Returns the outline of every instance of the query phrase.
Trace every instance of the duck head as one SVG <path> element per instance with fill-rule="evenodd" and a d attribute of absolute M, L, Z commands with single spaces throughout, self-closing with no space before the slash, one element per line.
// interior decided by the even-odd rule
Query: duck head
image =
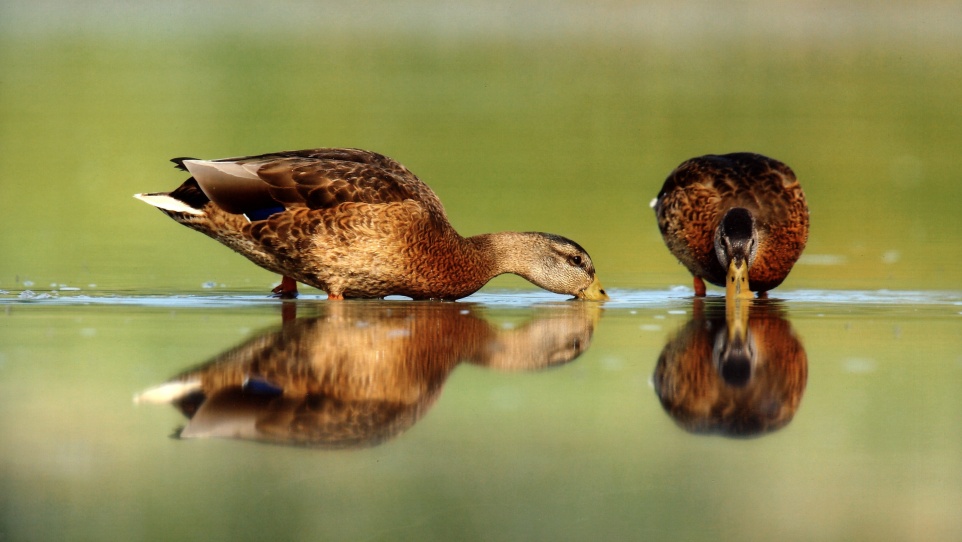
<path fill-rule="evenodd" d="M 547 290 L 557 293 L 574 295 L 577 299 L 597 301 L 603 301 L 609 299 L 596 274 L 592 260 L 586 251 L 574 241 L 558 235 L 537 232 L 528 234 L 536 247 L 535 251 L 537 262 L 520 274 L 533 283 Z"/>
<path fill-rule="evenodd" d="M 716 230 L 714 243 L 716 255 L 720 264 L 727 270 L 726 283 L 726 298 L 751 298 L 753 294 L 749 288 L 749 270 L 754 263 L 758 247 L 758 234 L 755 220 L 751 212 L 744 208 L 737 207 L 729 210 L 724 216 Z"/>

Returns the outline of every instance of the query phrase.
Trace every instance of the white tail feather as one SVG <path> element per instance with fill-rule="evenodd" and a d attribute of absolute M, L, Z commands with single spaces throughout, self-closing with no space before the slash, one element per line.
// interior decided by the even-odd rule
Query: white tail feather
<path fill-rule="evenodd" d="M 136 404 L 146 403 L 159 404 L 164 404 L 173 402 L 201 389 L 201 382 L 198 378 L 197 380 L 168 382 L 147 389 L 139 393 L 134 395 L 133 400 Z"/>
<path fill-rule="evenodd" d="M 151 205 L 162 209 L 174 212 L 179 212 L 194 215 L 201 215 L 205 214 L 202 210 L 193 208 L 181 201 L 164 194 L 154 194 L 142 193 L 140 194 L 135 194 L 134 197 Z"/>

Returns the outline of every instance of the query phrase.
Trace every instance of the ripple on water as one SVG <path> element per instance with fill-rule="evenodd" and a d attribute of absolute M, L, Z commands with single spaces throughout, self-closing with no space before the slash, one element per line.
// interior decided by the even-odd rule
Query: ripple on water
<path fill-rule="evenodd" d="M 0 292 L 0 304 L 39 303 L 58 305 L 124 305 L 158 307 L 218 307 L 244 305 L 277 304 L 278 300 L 267 295 L 219 290 L 216 294 L 209 291 L 182 293 L 167 295 L 153 293 L 133 295 L 128 292 L 86 291 L 63 288 L 47 292 L 30 290 Z M 906 310 L 912 307 L 952 307 L 955 314 L 962 314 L 956 307 L 962 306 L 962 292 L 953 291 L 847 290 L 776 290 L 771 293 L 768 302 L 786 303 L 795 311 L 830 313 L 839 307 L 857 310 L 878 310 L 884 308 Z M 693 292 L 690 288 L 671 287 L 660 290 L 608 289 L 612 299 L 602 305 L 609 310 L 663 307 L 669 315 L 684 315 L 689 310 Z M 527 306 L 570 302 L 569 297 L 536 290 L 493 290 L 480 292 L 459 301 L 461 302 L 500 306 Z M 300 294 L 299 301 L 326 301 L 326 294 L 319 293 L 312 295 Z M 389 296 L 387 300 L 406 300 L 400 296 Z M 708 299 L 720 299 L 719 295 L 710 295 Z"/>

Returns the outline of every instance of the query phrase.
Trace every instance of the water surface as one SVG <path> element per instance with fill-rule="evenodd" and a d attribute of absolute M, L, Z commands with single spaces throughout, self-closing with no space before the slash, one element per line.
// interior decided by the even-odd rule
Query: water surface
<path fill-rule="evenodd" d="M 681 288 L 661 291 L 615 290 L 608 304 L 570 302 L 551 294 L 492 291 L 455 303 L 372 301 L 332 303 L 309 296 L 292 303 L 243 294 L 156 296 L 62 293 L 55 298 L 22 300 L 16 291 L 3 296 L 0 341 L 4 507 L 3 534 L 12 538 L 95 538 L 106 529 L 124 538 L 248 539 L 266 531 L 279 538 L 365 539 L 488 538 L 566 539 L 651 537 L 703 539 L 951 539 L 962 533 L 962 523 L 954 512 L 962 503 L 958 386 L 962 378 L 962 293 L 788 291 L 753 305 L 750 326 L 761 360 L 746 385 L 772 390 L 772 382 L 789 381 L 790 393 L 770 392 L 764 408 L 784 411 L 771 427 L 740 432 L 690 423 L 667 406 L 659 378 L 666 357 L 696 364 L 701 379 L 715 380 L 701 399 L 726 388 L 711 362 L 697 361 L 726 327 L 721 299 L 694 300 Z M 208 379 L 177 407 L 133 398 L 183 373 Z M 747 389 L 744 380 L 727 392 Z"/>

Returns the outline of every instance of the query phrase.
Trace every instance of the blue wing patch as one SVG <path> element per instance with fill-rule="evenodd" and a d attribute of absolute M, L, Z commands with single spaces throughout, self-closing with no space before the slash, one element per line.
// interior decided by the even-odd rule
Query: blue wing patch
<path fill-rule="evenodd" d="M 285 211 L 285 207 L 281 206 L 277 206 L 245 212 L 245 216 L 252 222 L 269 219 L 268 218 L 273 215 Z"/>
<path fill-rule="evenodd" d="M 278 396 L 283 394 L 283 389 L 265 380 L 256 378 L 249 378 L 244 384 L 244 391 L 256 395 Z"/>

